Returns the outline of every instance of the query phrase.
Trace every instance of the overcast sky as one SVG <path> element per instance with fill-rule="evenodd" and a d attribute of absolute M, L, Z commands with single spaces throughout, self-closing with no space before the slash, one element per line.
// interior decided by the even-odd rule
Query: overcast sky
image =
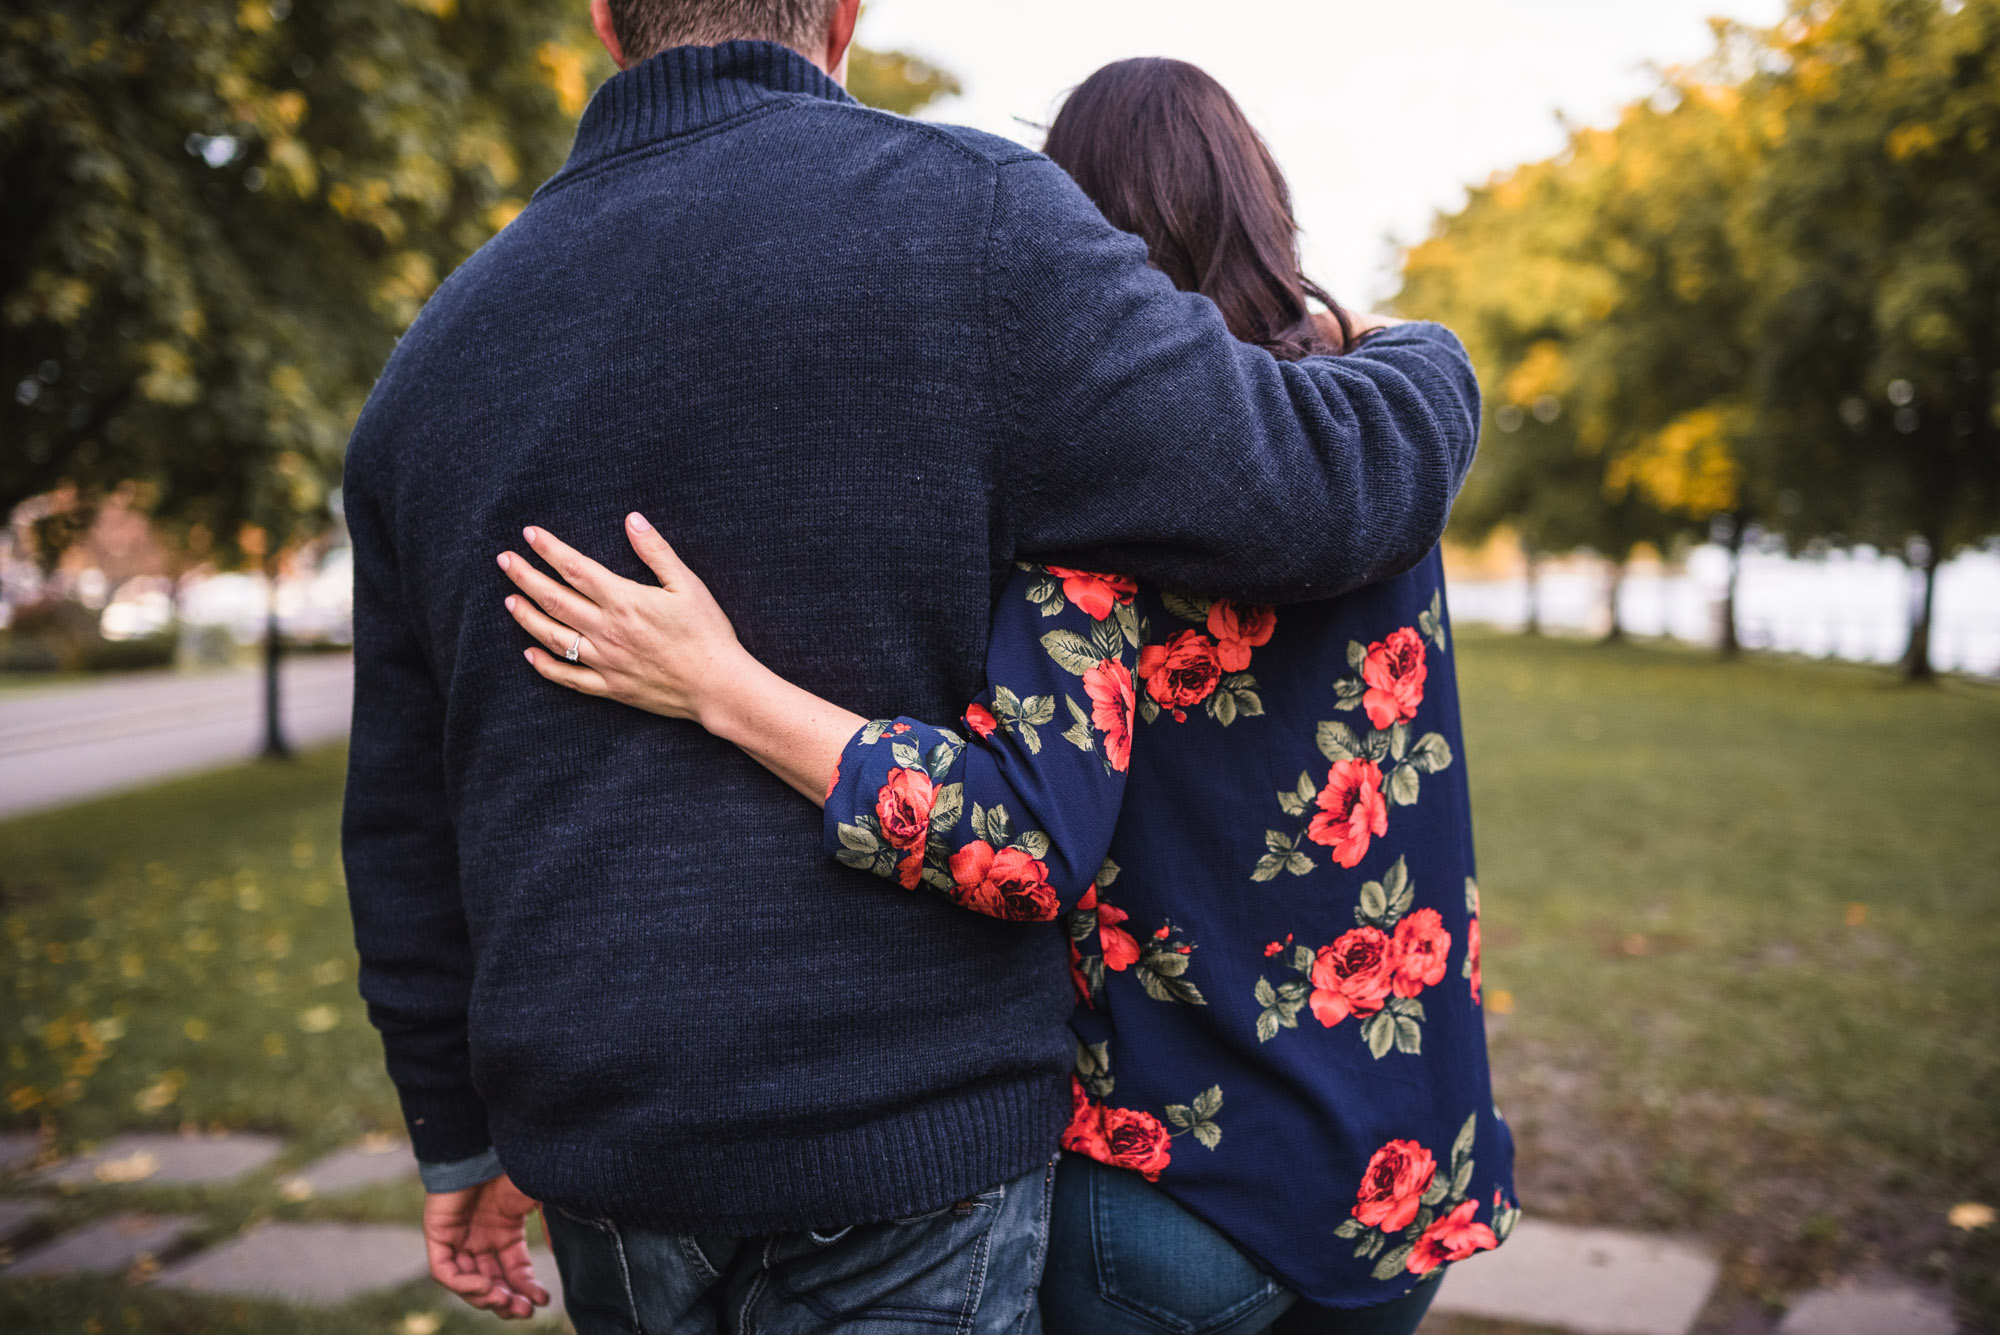
<path fill-rule="evenodd" d="M 1707 53 L 1712 13 L 1766 25 L 1782 14 L 1781 0 L 1178 0 L 869 0 L 859 35 L 869 46 L 902 48 L 936 61 L 958 74 L 966 92 L 924 113 L 1040 145 L 1040 131 L 1020 122 L 1046 123 L 1062 93 L 1104 62 L 1137 55 L 1169 55 L 1199 63 L 1232 90 L 1266 138 L 1290 178 L 1306 240 L 1307 269 L 1347 304 L 1368 304 L 1394 291 L 1392 239 L 1420 240 L 1435 212 L 1461 203 L 1463 187 L 1510 165 L 1550 155 L 1564 142 L 1555 114 L 1601 124 L 1655 83 L 1648 66 L 1688 63 Z"/>

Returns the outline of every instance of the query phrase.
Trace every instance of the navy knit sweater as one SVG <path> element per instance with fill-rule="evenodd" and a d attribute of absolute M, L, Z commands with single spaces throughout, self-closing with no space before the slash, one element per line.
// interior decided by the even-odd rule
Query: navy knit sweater
<path fill-rule="evenodd" d="M 1058 932 L 979 918 L 834 867 L 820 853 L 819 815 L 748 759 L 695 727 L 546 686 L 526 667 L 494 557 L 532 521 L 638 578 L 620 519 L 641 509 L 707 579 L 749 649 L 790 680 L 866 715 L 951 716 L 981 688 L 991 600 L 1019 552 L 1280 601 L 1333 593 L 1415 564 L 1436 540 L 1474 445 L 1478 393 L 1461 348 L 1434 327 L 1395 332 L 1360 356 L 1284 364 L 1232 340 L 1212 304 L 1174 290 L 1054 166 L 1009 142 L 863 109 L 799 56 L 771 44 L 668 51 L 608 81 L 585 113 L 570 161 L 521 215 L 442 286 L 391 359 L 352 437 L 345 495 L 356 560 L 357 685 L 345 828 L 347 870 L 366 995 L 421 1160 L 460 1161 L 491 1147 L 525 1191 L 554 1202 L 656 1228 L 751 1233 L 878 1220 L 937 1207 L 1024 1171 L 1050 1154 L 1068 1115 L 1069 984 Z"/>

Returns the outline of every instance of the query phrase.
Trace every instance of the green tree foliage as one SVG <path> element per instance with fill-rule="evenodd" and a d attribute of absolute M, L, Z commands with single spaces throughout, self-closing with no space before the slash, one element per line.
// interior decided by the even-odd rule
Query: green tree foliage
<path fill-rule="evenodd" d="M 1713 58 L 1672 76 L 1608 130 L 1578 130 L 1561 156 L 1508 172 L 1478 191 L 1408 256 L 1401 308 L 1449 320 L 1465 334 L 1491 386 L 1488 440 L 1455 522 L 1463 537 L 1510 525 L 1532 552 L 1590 546 L 1613 557 L 1718 517 L 1733 548 L 1750 522 L 1800 543 L 1830 538 L 1898 544 L 1914 534 L 1927 578 L 1952 547 L 2000 528 L 2000 245 L 2000 0 L 1797 0 L 1785 23 L 1767 31 L 1720 24 Z M 1928 672 L 1928 598 L 1911 634 L 1910 671 Z"/>
<path fill-rule="evenodd" d="M 67 494 L 43 524 L 42 556 L 52 561 L 113 492 L 134 498 L 196 558 L 275 565 L 286 545 L 324 529 L 346 435 L 381 363 L 441 278 L 515 215 L 537 183 L 559 168 L 592 88 L 611 70 L 578 0 L 462 4 L 457 0 L 50 0 L 0 19 L 0 439 L 0 513 L 51 490 Z M 906 112 L 957 86 L 950 76 L 901 53 L 854 53 L 863 99 Z M 277 635 L 268 637 L 269 751 L 282 752 L 275 704 Z"/>
<path fill-rule="evenodd" d="M 960 85 L 955 76 L 919 58 L 900 51 L 876 51 L 856 46 L 849 53 L 848 90 L 859 100 L 869 105 L 906 115 L 914 113 L 938 98 L 960 92 Z"/>
<path fill-rule="evenodd" d="M 130 483 L 153 514 L 220 559 L 273 554 L 298 530 L 321 521 L 349 425 L 393 343 L 441 278 L 515 214 L 535 185 L 560 166 L 590 91 L 610 70 L 577 0 L 512 0 L 503 6 L 434 0 L 148 0 L 120 5 L 62 0 L 10 13 L 0 58 L 0 410 L 8 449 L 0 452 L 0 509 L 63 486 L 81 502 L 57 515 L 84 522 L 94 499 Z M 905 54 L 854 52 L 857 95 L 905 112 L 957 87 L 951 76 Z"/>
<path fill-rule="evenodd" d="M 559 0 L 459 7 L 454 0 L 242 0 L 157 0 L 116 6 L 77 0 L 13 11 L 0 58 L 0 372 L 9 449 L 0 454 L 0 507 L 61 485 L 75 489 L 85 516 L 92 498 L 131 482 L 154 513 L 221 558 L 274 553 L 296 530 L 322 517 L 347 428 L 395 337 L 446 272 L 511 216 L 533 185 L 562 161 L 572 119 L 601 66 L 577 5 Z"/>
<path fill-rule="evenodd" d="M 1759 42 L 1760 68 L 1750 87 L 1778 126 L 1743 202 L 1736 235 L 1753 298 L 1749 315 L 1757 428 L 1771 444 L 1768 464 L 1792 503 L 1785 521 L 1796 537 L 1833 535 L 1897 546 L 1910 537 L 1925 586 L 1904 666 L 1912 676 L 1928 676 L 1930 609 L 1936 566 L 1956 546 L 2000 529 L 2000 0 L 1814 0 Z"/>

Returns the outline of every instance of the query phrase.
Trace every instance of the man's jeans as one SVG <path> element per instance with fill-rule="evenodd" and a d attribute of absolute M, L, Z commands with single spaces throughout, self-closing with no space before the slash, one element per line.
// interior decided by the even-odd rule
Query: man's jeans
<path fill-rule="evenodd" d="M 857 1335 L 1041 1335 L 1036 1296 L 1046 1255 L 1054 1170 L 1051 1164 L 964 1201 L 924 1215 L 825 1233 L 805 1232 L 754 1237 L 676 1235 L 638 1229 L 549 1208 L 545 1215 L 562 1281 L 566 1310 L 579 1335 Z"/>

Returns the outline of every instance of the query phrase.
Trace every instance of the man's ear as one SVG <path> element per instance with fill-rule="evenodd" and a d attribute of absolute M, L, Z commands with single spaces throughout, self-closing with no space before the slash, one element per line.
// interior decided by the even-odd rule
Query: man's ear
<path fill-rule="evenodd" d="M 861 0 L 837 0 L 828 32 L 824 66 L 832 78 L 844 87 L 847 80 L 847 59 L 858 17 Z M 603 4 L 606 0 L 593 0 L 594 5 Z"/>
<path fill-rule="evenodd" d="M 630 63 L 624 53 L 611 17 L 608 0 L 591 0 L 590 9 L 592 24 L 597 36 L 617 67 L 621 70 L 628 68 Z"/>

